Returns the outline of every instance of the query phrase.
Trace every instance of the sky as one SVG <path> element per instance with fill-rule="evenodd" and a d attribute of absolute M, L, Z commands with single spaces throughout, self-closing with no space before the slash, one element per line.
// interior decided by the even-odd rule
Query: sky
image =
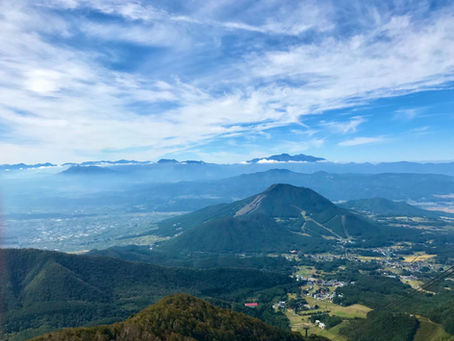
<path fill-rule="evenodd" d="M 236 162 L 278 153 L 309 154 L 340 162 L 421 161 L 454 161 L 454 1 L 399 0 L 389 1 L 336 0 L 328 1 L 265 0 L 261 1 L 221 0 L 150 1 L 106 0 L 2 0 L 0 6 L 0 163 L 74 162 L 90 160 L 116 160 L 121 159 L 154 160 L 162 158 L 192 159 L 223 163 Z"/>

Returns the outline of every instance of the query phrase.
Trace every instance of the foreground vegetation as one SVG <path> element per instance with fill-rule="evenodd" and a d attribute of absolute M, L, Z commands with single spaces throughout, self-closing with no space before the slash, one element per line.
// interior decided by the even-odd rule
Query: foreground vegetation
<path fill-rule="evenodd" d="M 163 267 L 149 264 L 135 263 L 104 257 L 73 255 L 55 252 L 26 249 L 0 250 L 0 257 L 6 265 L 0 268 L 0 295 L 2 299 L 2 338 L 22 340 L 40 333 L 65 327 L 109 323 L 121 320 L 137 312 L 166 295 L 182 292 L 218 300 L 229 307 L 235 302 L 242 305 L 249 297 L 260 297 L 264 300 L 274 299 L 276 295 L 285 295 L 294 285 L 292 279 L 285 275 L 248 269 L 213 269 L 201 270 Z M 282 313 L 273 313 L 270 302 L 258 317 L 287 329 L 289 324 L 282 323 Z M 266 295 L 259 293 L 270 290 Z"/>
<path fill-rule="evenodd" d="M 319 337 L 311 337 L 307 339 L 296 333 L 280 330 L 253 318 L 240 313 L 218 308 L 200 299 L 187 295 L 176 295 L 167 297 L 123 322 L 116 323 L 112 325 L 84 328 L 69 329 L 45 335 L 34 339 L 36 341 L 75 341 L 94 340 L 105 341 L 109 340 L 126 341 L 142 340 L 147 341 L 163 340 L 206 341 L 215 340 L 224 341 L 248 341 L 252 340 L 275 341 L 301 341 L 305 340 L 322 341 L 326 339 Z"/>

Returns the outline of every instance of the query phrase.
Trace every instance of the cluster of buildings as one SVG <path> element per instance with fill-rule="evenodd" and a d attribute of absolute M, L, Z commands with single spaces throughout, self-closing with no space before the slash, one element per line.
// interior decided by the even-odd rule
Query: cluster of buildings
<path fill-rule="evenodd" d="M 322 329 L 325 329 L 326 327 L 325 323 L 322 322 L 318 320 L 316 320 L 315 323 L 315 325 Z"/>
<path fill-rule="evenodd" d="M 273 309 L 284 310 L 287 308 L 287 302 L 285 301 L 280 301 L 272 305 Z"/>
<path fill-rule="evenodd" d="M 328 280 L 317 278 L 301 276 L 302 275 L 296 275 L 296 280 L 305 284 L 307 287 L 303 292 L 306 296 L 310 296 L 318 300 L 327 300 L 332 301 L 336 294 L 335 291 L 336 288 L 345 286 L 346 284 L 345 282 L 334 279 Z"/>

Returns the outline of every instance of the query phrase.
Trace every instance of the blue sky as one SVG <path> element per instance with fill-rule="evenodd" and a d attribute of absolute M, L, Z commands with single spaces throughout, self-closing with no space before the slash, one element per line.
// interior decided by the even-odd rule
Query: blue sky
<path fill-rule="evenodd" d="M 454 3 L 450 1 L 281 1 L 222 1 L 30 0 L 0 1 L 0 163 L 131 159 L 154 160 L 165 157 L 223 162 L 235 162 L 282 152 L 310 154 L 341 162 L 353 161 L 454 160 Z"/>

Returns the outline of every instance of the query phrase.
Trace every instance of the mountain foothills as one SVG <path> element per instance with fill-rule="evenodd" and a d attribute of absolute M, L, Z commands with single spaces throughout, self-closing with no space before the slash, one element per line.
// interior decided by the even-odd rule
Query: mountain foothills
<path fill-rule="evenodd" d="M 316 337 L 304 338 L 299 334 L 281 330 L 266 324 L 259 320 L 240 313 L 216 307 L 203 300 L 187 295 L 181 295 L 167 296 L 155 304 L 145 309 L 124 321 L 111 325 L 87 328 L 67 329 L 35 338 L 34 341 L 68 341 L 101 340 L 134 341 L 138 340 L 149 341 L 171 340 L 204 341 L 216 340 L 223 341 L 248 341 L 253 340 L 262 341 L 296 341 L 311 340 L 316 341 L 328 340 L 322 337 Z"/>
<path fill-rule="evenodd" d="M 360 212 L 380 216 L 399 216 L 418 217 L 439 218 L 443 216 L 449 217 L 453 217 L 453 214 L 446 212 L 427 210 L 419 208 L 402 201 L 394 201 L 383 198 L 371 198 L 365 199 L 351 200 L 340 204 L 339 206 Z"/>

